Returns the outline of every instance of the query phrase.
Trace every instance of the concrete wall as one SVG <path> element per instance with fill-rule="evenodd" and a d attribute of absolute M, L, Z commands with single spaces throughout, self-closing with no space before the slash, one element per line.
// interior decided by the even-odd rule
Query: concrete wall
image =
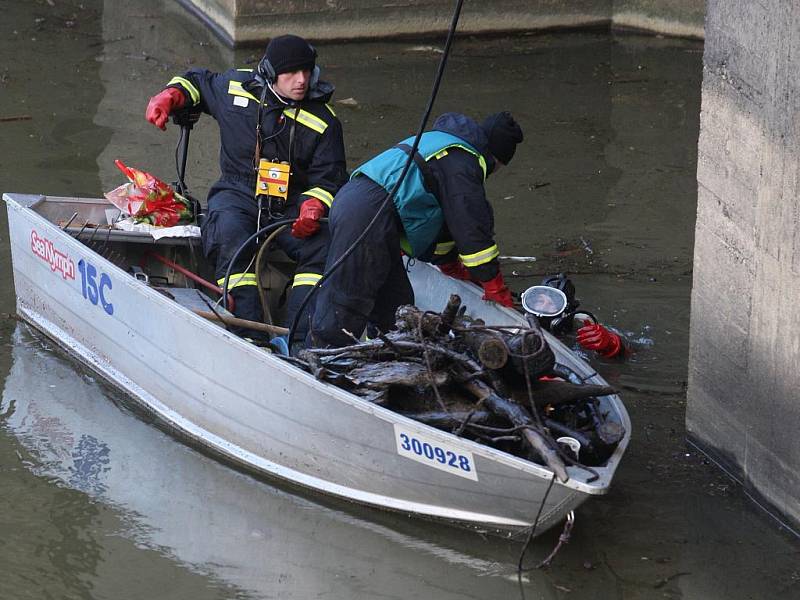
<path fill-rule="evenodd" d="M 708 0 L 698 164 L 699 187 L 691 329 L 687 424 L 690 437 L 747 486 L 753 495 L 800 530 L 800 201 L 800 83 L 800 3 L 781 0 Z"/>
<path fill-rule="evenodd" d="M 631 29 L 647 31 L 672 36 L 703 39 L 704 35 L 704 21 L 706 6 L 706 0 L 613 0 L 612 15 L 612 26 L 617 29 Z"/>
<path fill-rule="evenodd" d="M 440 34 L 448 29 L 455 3 L 451 0 L 405 0 L 401 2 L 388 2 L 384 0 L 178 0 L 184 6 L 206 22 L 229 45 L 261 44 L 269 38 L 292 30 L 313 40 L 342 40 Z M 498 0 L 484 1 L 468 0 L 464 5 L 458 31 L 466 33 L 513 32 L 559 28 L 606 27 L 634 28 L 687 37 L 702 37 L 705 0 Z"/>

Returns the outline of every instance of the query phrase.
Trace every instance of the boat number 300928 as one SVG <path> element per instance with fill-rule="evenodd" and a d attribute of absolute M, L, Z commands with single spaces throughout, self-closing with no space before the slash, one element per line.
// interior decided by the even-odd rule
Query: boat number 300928
<path fill-rule="evenodd" d="M 98 272 L 97 268 L 90 262 L 82 258 L 78 263 L 78 268 L 81 278 L 81 289 L 83 297 L 96 306 L 99 304 L 108 315 L 113 315 L 114 311 L 114 306 L 109 300 L 108 295 L 109 291 L 113 288 L 112 281 L 109 275 L 104 272 Z"/>
<path fill-rule="evenodd" d="M 473 457 L 471 453 L 452 447 L 448 444 L 428 437 L 418 432 L 412 432 L 395 423 L 394 427 L 398 453 L 403 456 L 441 470 L 476 481 L 478 480 Z"/>

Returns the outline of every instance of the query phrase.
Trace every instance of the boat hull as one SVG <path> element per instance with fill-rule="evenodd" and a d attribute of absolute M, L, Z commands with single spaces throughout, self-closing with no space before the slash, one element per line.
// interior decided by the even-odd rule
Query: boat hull
<path fill-rule="evenodd" d="M 63 199 L 6 194 L 18 314 L 128 395 L 143 410 L 183 438 L 251 472 L 363 504 L 496 531 L 516 531 L 530 526 L 553 476 L 548 469 L 410 420 L 320 381 L 206 321 L 131 276 L 46 219 L 43 205 Z M 551 486 L 539 525 L 542 532 L 591 495 L 605 493 L 627 442 L 627 436 L 596 481 L 589 481 L 586 471 L 570 468 L 570 481 Z M 428 280 L 445 284 L 437 270 L 423 265 L 413 276 L 416 285 L 428 286 Z M 624 408 L 619 402 L 620 420 L 630 432 Z"/>

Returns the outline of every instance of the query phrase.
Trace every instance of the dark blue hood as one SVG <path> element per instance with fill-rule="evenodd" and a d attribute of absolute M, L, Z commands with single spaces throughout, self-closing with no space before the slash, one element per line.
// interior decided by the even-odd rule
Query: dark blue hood
<path fill-rule="evenodd" d="M 494 170 L 495 164 L 494 159 L 488 150 L 488 136 L 480 125 L 471 118 L 459 113 L 449 112 L 439 116 L 434 123 L 432 129 L 448 133 L 456 136 L 467 142 L 480 152 L 487 164 L 487 173 L 489 174 Z"/>

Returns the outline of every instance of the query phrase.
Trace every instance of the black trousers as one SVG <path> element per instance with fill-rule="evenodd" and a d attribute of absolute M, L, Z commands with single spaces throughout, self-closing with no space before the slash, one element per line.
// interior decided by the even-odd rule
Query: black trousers
<path fill-rule="evenodd" d="M 414 294 L 402 261 L 400 241 L 401 229 L 399 217 L 391 202 L 381 213 L 368 234 L 336 271 L 325 280 L 316 298 L 311 330 L 311 343 L 317 346 L 341 346 L 353 343 L 353 339 L 344 330 L 359 338 L 368 323 L 383 331 L 393 328 L 395 311 L 401 305 L 414 303 Z M 330 215 L 331 244 L 326 265 L 326 272 L 363 232 L 385 199 L 387 191 L 366 177 L 359 177 L 344 185 L 336 195 Z"/>
<path fill-rule="evenodd" d="M 218 281 L 224 278 L 233 257 L 243 242 L 257 230 L 259 211 L 251 190 L 240 184 L 222 181 L 214 185 L 209 195 L 207 218 L 201 227 L 204 252 L 207 258 L 213 262 Z M 289 327 L 305 297 L 312 288 L 313 282 L 323 273 L 330 240 L 328 224 L 322 223 L 319 231 L 310 238 L 300 239 L 293 237 L 288 226 L 276 239 L 276 244 L 297 264 L 294 283 L 288 293 L 285 326 Z M 246 283 L 254 281 L 252 277 L 239 278 L 242 273 L 254 273 L 254 264 L 250 264 L 257 249 L 255 241 L 240 253 L 231 270 L 229 289 L 234 298 L 235 306 L 234 314 L 238 317 L 260 322 L 264 319 L 256 285 Z M 298 334 L 303 340 L 310 326 L 311 302 L 298 323 Z M 296 203 L 289 203 L 283 218 L 295 218 L 300 211 Z M 261 228 L 276 220 L 263 208 L 260 223 Z"/>

